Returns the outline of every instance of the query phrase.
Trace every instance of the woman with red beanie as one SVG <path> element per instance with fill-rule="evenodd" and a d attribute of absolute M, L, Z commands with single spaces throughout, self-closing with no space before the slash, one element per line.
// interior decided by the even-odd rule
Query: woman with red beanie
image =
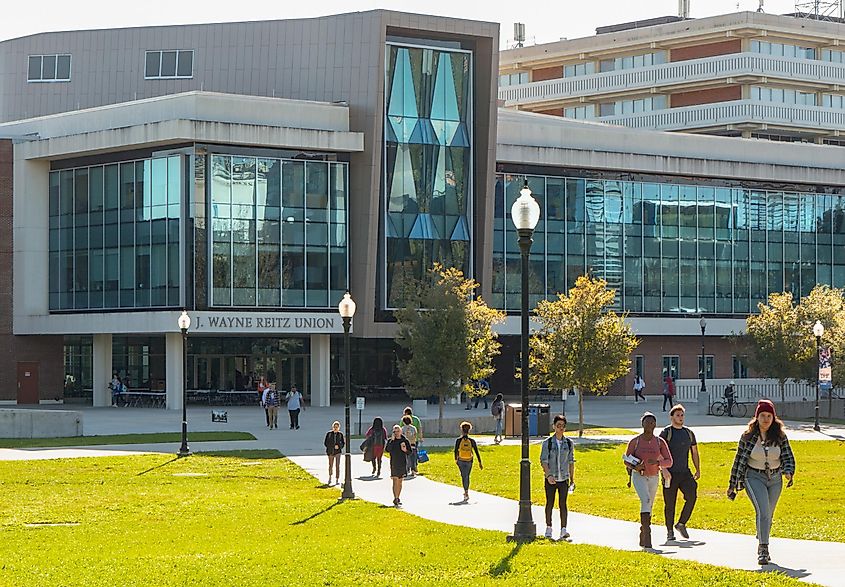
<path fill-rule="evenodd" d="M 747 430 L 741 436 L 732 468 L 727 496 L 733 501 L 737 492 L 745 489 L 755 509 L 758 544 L 758 563 L 762 566 L 771 562 L 768 546 L 774 511 L 782 490 L 784 476 L 787 480 L 787 488 L 792 485 L 796 466 L 794 456 L 784 430 L 783 422 L 777 418 L 774 404 L 769 400 L 763 399 L 758 402 L 754 417 L 749 423 Z"/>

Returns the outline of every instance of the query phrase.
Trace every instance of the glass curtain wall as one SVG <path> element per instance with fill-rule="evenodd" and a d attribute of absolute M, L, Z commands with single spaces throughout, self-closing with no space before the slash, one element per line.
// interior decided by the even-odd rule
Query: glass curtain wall
<path fill-rule="evenodd" d="M 79 310 L 179 306 L 179 233 L 183 178 L 181 156 L 170 156 L 49 172 L 49 305 L 51 310 Z"/>
<path fill-rule="evenodd" d="M 347 163 L 308 161 L 214 154 L 210 156 L 210 214 L 212 258 L 211 263 L 211 307 L 297 307 L 334 308 L 347 288 Z"/>
<path fill-rule="evenodd" d="M 818 193 L 662 182 L 625 181 L 572 176 L 568 177 L 501 174 L 497 176 L 494 226 L 492 304 L 505 310 L 519 310 L 520 272 L 517 238 L 510 216 L 510 207 L 526 179 L 541 208 L 541 220 L 536 229 L 530 257 L 529 285 L 532 305 L 566 291 L 585 273 L 605 279 L 617 293 L 615 308 L 636 313 L 695 313 L 748 314 L 772 292 L 791 291 L 797 296 L 806 295 L 817 282 L 845 287 L 845 192 Z"/>
<path fill-rule="evenodd" d="M 435 261 L 459 269 L 471 277 L 471 231 L 468 219 L 472 212 L 471 201 L 473 190 L 471 158 L 472 132 L 472 88 L 471 53 L 388 44 L 386 50 L 384 185 L 384 217 L 383 248 L 386 265 L 382 302 L 389 308 L 401 306 L 405 297 L 405 290 L 410 280 L 422 280 Z"/>

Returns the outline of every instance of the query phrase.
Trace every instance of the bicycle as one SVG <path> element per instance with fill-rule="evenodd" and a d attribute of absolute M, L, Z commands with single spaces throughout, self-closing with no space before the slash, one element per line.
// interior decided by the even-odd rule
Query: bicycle
<path fill-rule="evenodd" d="M 710 414 L 716 416 L 722 416 L 727 415 L 731 417 L 745 417 L 747 414 L 747 405 L 743 403 L 733 402 L 731 406 L 730 413 L 728 413 L 728 402 L 722 399 L 714 401 L 710 406 Z"/>

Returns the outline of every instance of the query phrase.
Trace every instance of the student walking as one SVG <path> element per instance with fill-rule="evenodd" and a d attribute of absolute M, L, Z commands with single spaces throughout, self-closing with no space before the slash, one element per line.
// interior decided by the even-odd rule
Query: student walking
<path fill-rule="evenodd" d="M 647 401 L 643 393 L 646 386 L 645 382 L 640 374 L 636 374 L 634 381 L 633 388 L 635 395 L 635 403 L 642 399 L 643 402 Z"/>
<path fill-rule="evenodd" d="M 331 430 L 327 432 L 324 440 L 324 444 L 328 460 L 328 478 L 327 485 L 332 485 L 332 473 L 334 464 L 335 476 L 335 484 L 339 484 L 340 464 L 341 455 L 345 446 L 345 439 L 343 434 L 340 430 L 340 421 L 333 421 Z"/>
<path fill-rule="evenodd" d="M 478 460 L 479 468 L 483 471 L 483 464 L 478 450 L 476 441 L 468 436 L 472 426 L 470 422 L 465 421 L 460 424 L 461 436 L 456 439 L 454 449 L 454 457 L 461 475 L 463 490 L 464 488 L 463 502 L 467 503 L 469 499 L 470 476 L 473 465 L 473 453 Z"/>
<path fill-rule="evenodd" d="M 663 438 L 654 435 L 654 430 L 656 426 L 656 417 L 650 412 L 645 412 L 641 419 L 643 433 L 629 441 L 623 461 L 631 477 L 631 481 L 640 500 L 640 532 L 639 545 L 644 549 L 652 549 L 651 532 L 651 518 L 659 481 L 659 473 L 662 468 L 664 472 L 664 479 L 672 480 L 668 470 L 672 465 L 672 457 L 667 444 Z"/>
<path fill-rule="evenodd" d="M 265 403 L 265 395 L 270 386 L 269 385 L 266 378 L 262 376 L 259 381 L 257 385 L 257 391 L 260 404 L 264 408 L 265 414 L 266 426 L 270 429 L 270 420 L 269 411 Z"/>
<path fill-rule="evenodd" d="M 568 509 L 566 500 L 571 486 L 574 491 L 574 456 L 573 443 L 564 434 L 566 429 L 567 421 L 564 415 L 559 414 L 554 417 L 553 422 L 554 433 L 542 443 L 540 461 L 544 474 L 544 483 L 546 499 L 545 510 L 545 518 L 546 524 L 545 537 L 551 539 L 553 534 L 552 515 L 557 493 L 560 512 L 561 527 L 559 539 L 563 540 L 570 537 L 567 527 Z"/>
<path fill-rule="evenodd" d="M 407 457 L 407 464 L 406 475 L 413 477 L 416 475 L 417 465 L 417 432 L 416 428 L 412 423 L 412 416 L 404 415 L 402 419 L 402 424 L 401 428 L 403 436 L 405 436 L 409 442 L 411 447 L 411 451 Z"/>
<path fill-rule="evenodd" d="M 754 507 L 756 514 L 756 533 L 758 541 L 758 564 L 762 566 L 771 562 L 769 550 L 769 541 L 774 512 L 783 487 L 783 478 L 787 479 L 787 487 L 792 487 L 796 466 L 794 455 L 784 430 L 783 422 L 777 417 L 774 404 L 769 400 L 759 400 L 753 417 L 739 441 L 731 472 L 727 495 L 730 500 L 735 499 L 737 492 L 745 489 Z"/>
<path fill-rule="evenodd" d="M 267 387 L 263 394 L 262 403 L 264 404 L 269 424 L 268 423 L 268 429 L 278 429 L 278 410 L 280 401 L 277 390 L 272 387 Z"/>
<path fill-rule="evenodd" d="M 495 421 L 495 429 L 494 444 L 500 444 L 503 438 L 503 424 L 504 408 L 503 395 L 500 393 L 496 395 L 491 407 L 491 413 Z"/>
<path fill-rule="evenodd" d="M 303 397 L 301 393 L 298 390 L 296 385 L 292 385 L 290 390 L 286 395 L 287 407 L 289 412 L 290 424 L 290 429 L 299 429 L 299 418 L 300 412 L 303 407 L 302 401 Z"/>
<path fill-rule="evenodd" d="M 667 373 L 663 383 L 663 411 L 666 412 L 666 406 L 667 400 L 671 409 L 673 406 L 673 399 L 675 395 L 675 385 L 673 377 Z"/>
<path fill-rule="evenodd" d="M 411 451 L 411 446 L 407 439 L 402 435 L 402 431 L 400 425 L 394 425 L 392 431 L 392 436 L 387 442 L 385 449 L 388 453 L 390 457 L 391 476 L 393 495 L 393 505 L 397 507 L 401 507 L 401 502 L 400 498 L 403 480 L 407 470 L 407 456 Z"/>
<path fill-rule="evenodd" d="M 416 440 L 414 443 L 414 461 L 413 468 L 411 469 L 414 475 L 418 474 L 418 464 L 419 464 L 417 456 L 419 447 L 423 444 L 423 427 L 420 418 L 413 414 L 412 408 L 408 406 L 403 409 L 403 417 L 408 416 L 412 419 L 411 424 L 416 428 Z"/>
<path fill-rule="evenodd" d="M 695 434 L 685 426 L 685 407 L 678 403 L 669 411 L 670 425 L 661 430 L 660 437 L 667 442 L 672 458 L 672 465 L 668 470 L 670 474 L 670 484 L 664 483 L 663 490 L 665 523 L 667 528 L 667 541 L 675 541 L 674 529 L 685 539 L 690 538 L 686 526 L 691 517 L 697 498 L 697 481 L 700 477 L 700 460 Z M 683 495 L 684 503 L 678 522 L 674 523 L 677 496 L 679 489 Z M 690 472 L 689 463 L 691 454 L 695 473 Z"/>
<path fill-rule="evenodd" d="M 376 477 L 381 477 L 381 466 L 387 438 L 387 431 L 383 424 L 382 418 L 376 417 L 373 421 L 372 426 L 366 431 L 364 444 L 362 444 L 363 450 L 371 456 L 372 471 L 372 475 Z"/>

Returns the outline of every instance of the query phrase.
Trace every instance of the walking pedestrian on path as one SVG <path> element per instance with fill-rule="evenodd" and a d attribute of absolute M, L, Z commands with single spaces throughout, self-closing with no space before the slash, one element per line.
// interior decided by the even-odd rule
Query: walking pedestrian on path
<path fill-rule="evenodd" d="M 491 407 L 491 413 L 495 421 L 495 430 L 494 443 L 497 444 L 501 443 L 503 436 L 503 424 L 504 406 L 503 395 L 500 393 L 496 395 Z"/>
<path fill-rule="evenodd" d="M 667 373 L 664 379 L 663 386 L 663 411 L 666 412 L 666 405 L 668 400 L 670 408 L 673 407 L 673 399 L 675 395 L 675 385 L 674 380 L 671 374 Z"/>
<path fill-rule="evenodd" d="M 417 434 L 416 427 L 412 424 L 412 420 L 411 416 L 405 415 L 402 419 L 402 433 L 408 440 L 411 447 L 411 451 L 407 457 L 407 464 L 406 475 L 413 477 L 416 475 L 417 467 Z"/>
<path fill-rule="evenodd" d="M 302 403 L 303 396 L 297 389 L 296 385 L 292 385 L 290 390 L 287 394 L 286 397 L 290 420 L 290 429 L 299 429 L 299 416 L 301 409 L 304 409 Z"/>
<path fill-rule="evenodd" d="M 473 465 L 473 452 L 478 460 L 479 468 L 483 471 L 483 464 L 478 449 L 476 441 L 468 436 L 472 426 L 470 422 L 465 421 L 460 424 L 462 435 L 456 439 L 454 450 L 454 457 L 462 478 L 462 484 L 464 492 L 463 499 L 463 503 L 467 503 L 469 499 L 470 476 Z"/>
<path fill-rule="evenodd" d="M 415 452 L 415 461 L 412 470 L 414 474 L 418 473 L 417 466 L 418 468 L 418 459 L 416 459 L 416 454 L 418 449 L 423 443 L 423 427 L 420 418 L 414 415 L 411 406 L 406 406 L 403 411 L 403 417 L 408 416 L 412 419 L 411 424 L 416 428 L 416 441 L 411 443 L 416 445 L 414 446 Z"/>
<path fill-rule="evenodd" d="M 628 444 L 623 460 L 631 476 L 632 482 L 640 500 L 640 547 L 650 550 L 652 546 L 651 533 L 651 518 L 659 481 L 659 473 L 662 468 L 664 472 L 664 478 L 667 482 L 671 482 L 671 476 L 667 471 L 672 465 L 672 457 L 667 444 L 665 440 L 653 434 L 656 424 L 656 417 L 650 412 L 645 412 L 641 419 L 643 433 L 633 438 Z"/>
<path fill-rule="evenodd" d="M 371 457 L 372 471 L 372 476 L 381 477 L 381 472 L 382 460 L 387 439 L 387 432 L 381 417 L 375 417 L 371 426 L 367 431 L 365 435 L 365 439 L 361 447 L 363 451 Z"/>
<path fill-rule="evenodd" d="M 343 434 L 340 430 L 340 421 L 334 421 L 331 430 L 327 432 L 324 442 L 328 459 L 328 478 L 327 485 L 331 485 L 333 466 L 335 471 L 335 482 L 339 485 L 340 464 L 341 454 L 345 446 L 345 439 Z"/>
<path fill-rule="evenodd" d="M 639 373 L 635 377 L 634 381 L 633 388 L 635 395 L 635 403 L 642 399 L 644 402 L 647 401 L 643 393 L 643 391 L 646 385 L 645 382 Z"/>
<path fill-rule="evenodd" d="M 553 422 L 554 433 L 542 443 L 540 461 L 544 473 L 546 502 L 545 507 L 545 518 L 546 524 L 545 537 L 551 539 L 553 534 L 552 519 L 556 493 L 557 493 L 560 512 L 561 527 L 559 539 L 564 540 L 570 537 L 567 527 L 568 514 L 567 499 L 570 488 L 574 491 L 574 453 L 572 441 L 564 436 L 567 421 L 564 415 L 559 414 L 554 417 Z"/>
<path fill-rule="evenodd" d="M 393 505 L 397 507 L 402 506 L 400 498 L 402 488 L 403 480 L 407 471 L 407 456 L 411 451 L 411 446 L 407 439 L 402 435 L 402 431 L 400 425 L 394 425 L 392 431 L 392 436 L 387 442 L 385 450 L 387 451 L 390 457 L 391 476 L 393 495 Z"/>
<path fill-rule="evenodd" d="M 737 492 L 745 489 L 755 509 L 758 546 L 758 564 L 762 566 L 771 563 L 769 544 L 773 515 L 783 487 L 783 478 L 787 478 L 787 488 L 792 486 L 796 467 L 795 458 L 784 430 L 783 422 L 777 418 L 774 404 L 768 400 L 759 400 L 755 411 L 755 415 L 740 439 L 731 472 L 727 495 L 730 500 L 735 499 Z"/>
<path fill-rule="evenodd" d="M 270 419 L 269 410 L 265 402 L 265 398 L 267 390 L 270 389 L 270 385 L 269 385 L 265 376 L 261 376 L 261 377 L 257 386 L 257 391 L 260 404 L 264 408 L 265 414 L 266 425 L 269 430 L 270 427 Z"/>
<path fill-rule="evenodd" d="M 278 413 L 279 403 L 280 403 L 277 390 L 271 386 L 266 388 L 263 393 L 262 402 L 264 404 L 267 415 L 269 429 L 278 429 Z"/>
<path fill-rule="evenodd" d="M 668 485 L 664 483 L 663 491 L 665 523 L 667 528 L 667 541 L 675 541 L 674 529 L 685 539 L 690 538 L 686 526 L 691 517 L 697 498 L 697 481 L 700 477 L 700 461 L 698 447 L 695 435 L 690 429 L 684 426 L 685 418 L 685 407 L 677 403 L 669 412 L 670 424 L 661 431 L 660 436 L 667 442 L 672 458 L 672 466 L 668 469 L 671 476 Z M 674 523 L 678 490 L 683 494 L 684 504 L 677 523 Z M 691 472 L 688 465 L 691 454 L 695 473 Z"/>

